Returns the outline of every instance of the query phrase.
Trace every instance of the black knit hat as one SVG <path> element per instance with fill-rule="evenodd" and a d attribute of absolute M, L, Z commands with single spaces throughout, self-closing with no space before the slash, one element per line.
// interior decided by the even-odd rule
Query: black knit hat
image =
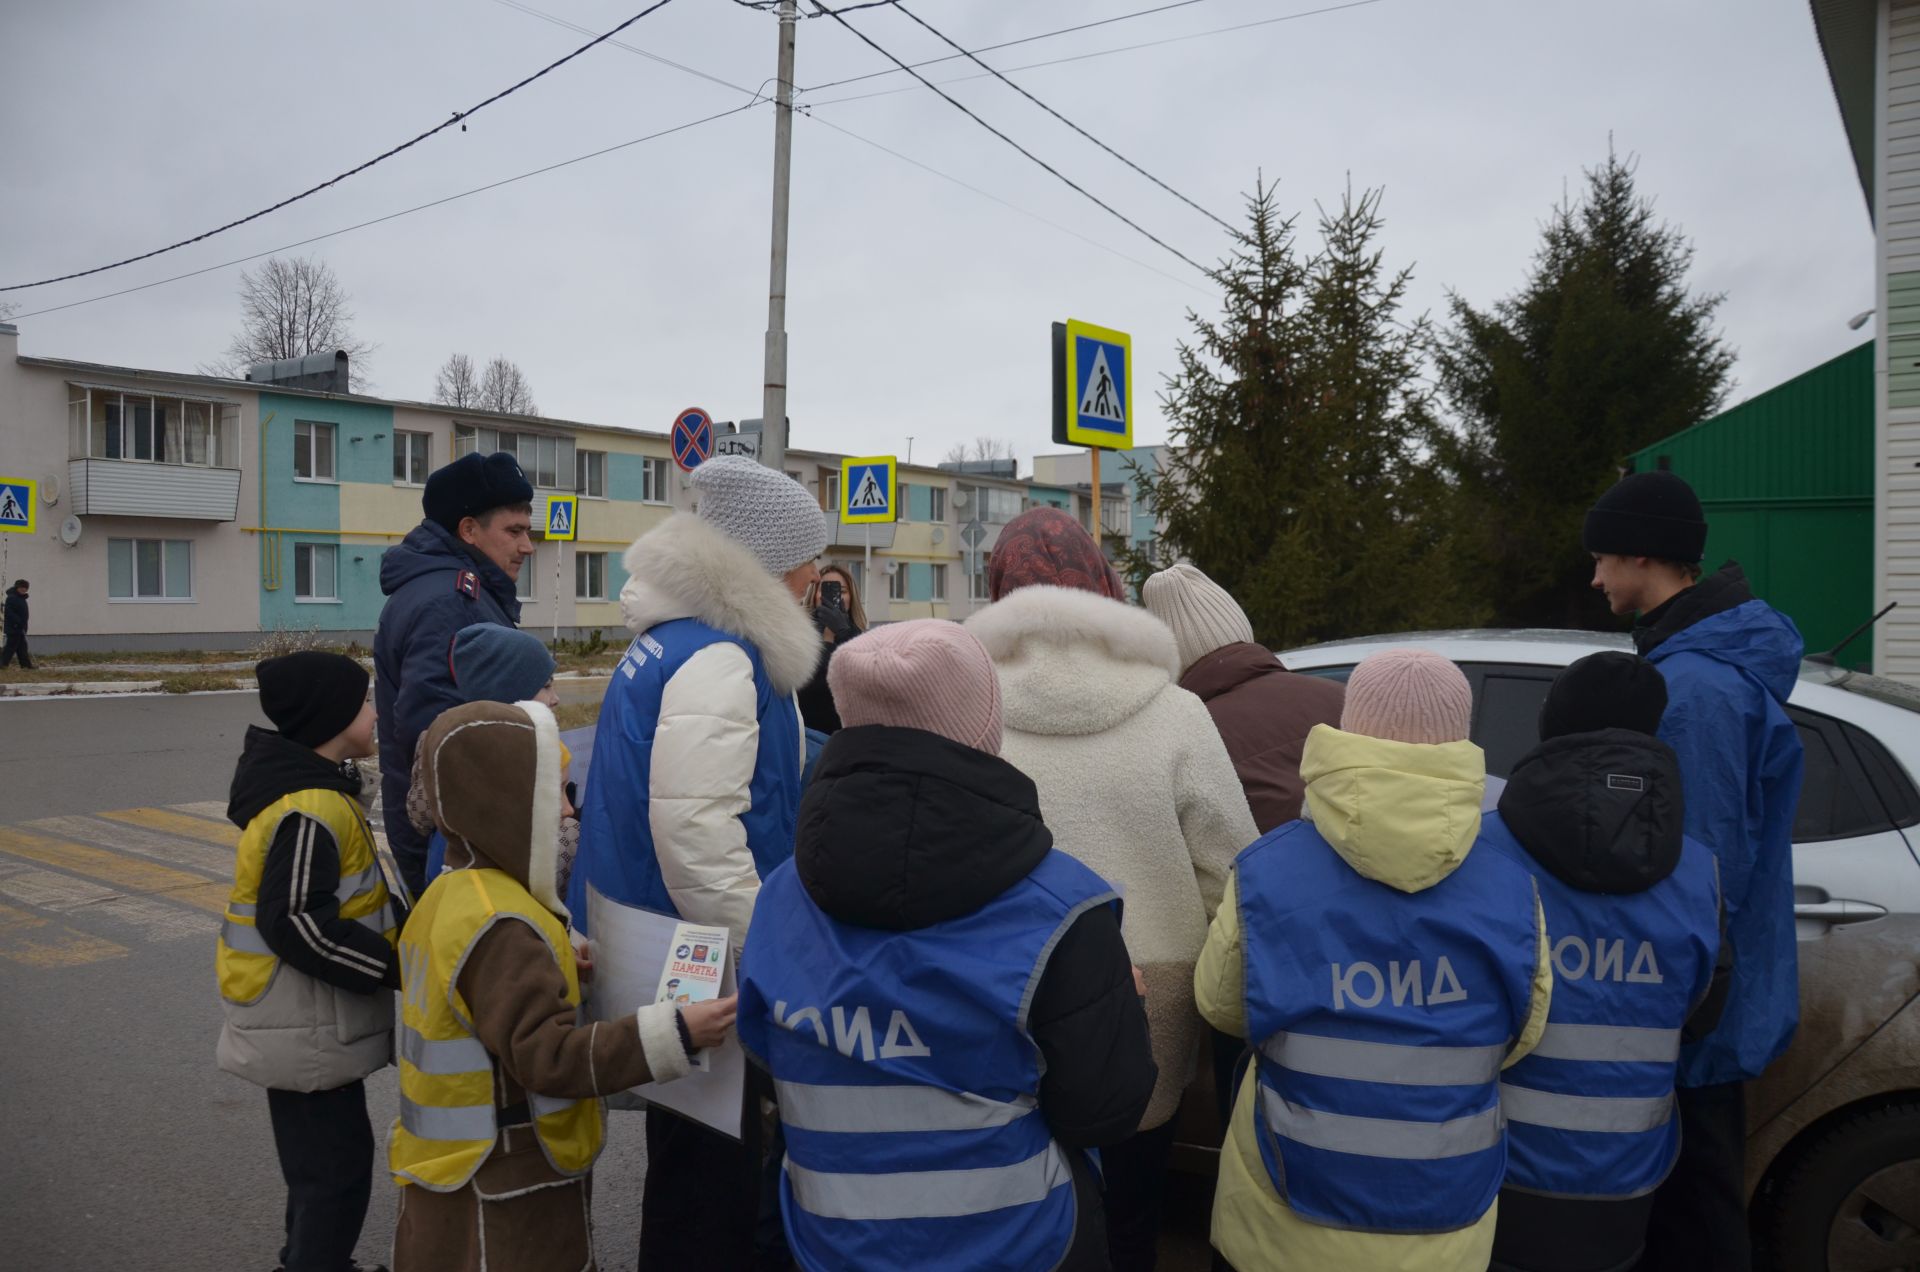
<path fill-rule="evenodd" d="M 262 709 L 281 735 L 306 747 L 318 747 L 339 735 L 349 727 L 364 706 L 370 675 L 357 661 L 343 655 L 321 651 L 304 651 L 263 660 L 255 667 Z"/>
<path fill-rule="evenodd" d="M 1587 552 L 1649 557 L 1685 564 L 1697 564 L 1702 560 L 1708 529 L 1701 503 L 1687 481 L 1667 470 L 1629 475 L 1603 494 L 1586 516 L 1582 545 Z"/>
<path fill-rule="evenodd" d="M 1590 655 L 1573 662 L 1554 681 L 1540 710 L 1539 731 L 1542 741 L 1570 734 L 1622 729 L 1650 735 L 1657 732 L 1669 698 L 1663 673 L 1649 661 L 1632 653 L 1607 651 Z"/>
<path fill-rule="evenodd" d="M 433 472 L 427 479 L 422 498 L 423 509 L 428 519 L 456 534 L 463 517 L 482 515 L 494 509 L 532 503 L 533 488 L 513 455 L 504 451 L 485 456 L 473 451 Z"/>

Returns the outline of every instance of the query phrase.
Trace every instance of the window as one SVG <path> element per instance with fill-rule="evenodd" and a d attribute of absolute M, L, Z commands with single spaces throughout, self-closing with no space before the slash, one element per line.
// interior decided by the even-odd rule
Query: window
<path fill-rule="evenodd" d="M 161 398 L 109 389 L 77 387 L 72 385 L 69 400 L 70 458 L 237 467 L 238 455 L 235 442 L 239 407 L 223 403 Z"/>
<path fill-rule="evenodd" d="M 603 552 L 580 552 L 575 555 L 576 577 L 576 600 L 606 600 L 606 574 L 607 554 Z"/>
<path fill-rule="evenodd" d="M 948 568 L 946 564 L 933 564 L 931 568 L 931 599 L 935 601 L 945 601 L 947 597 L 947 576 Z"/>
<path fill-rule="evenodd" d="M 515 582 L 515 595 L 518 600 L 532 600 L 535 596 L 534 580 L 537 572 L 536 567 L 537 558 L 530 558 L 522 562 L 519 575 Z"/>
<path fill-rule="evenodd" d="M 986 523 L 1003 524 L 1012 520 L 1023 511 L 1023 498 L 1019 491 L 998 488 L 962 485 L 957 488 L 957 494 L 964 503 L 963 513 L 970 518 L 976 518 Z"/>
<path fill-rule="evenodd" d="M 457 459 L 469 453 L 491 454 L 501 449 L 498 430 L 476 426 L 455 424 L 453 431 L 453 457 Z"/>
<path fill-rule="evenodd" d="M 393 435 L 393 480 L 396 485 L 423 485 L 430 471 L 430 434 L 422 432 L 395 431 Z"/>
<path fill-rule="evenodd" d="M 665 458 L 650 458 L 643 459 L 642 501 L 650 503 L 668 503 L 670 498 L 668 462 Z"/>
<path fill-rule="evenodd" d="M 1913 787 L 1875 738 L 1849 723 L 1790 706 L 1789 713 L 1803 747 L 1804 771 L 1793 836 L 1795 844 L 1868 836 L 1913 823 Z"/>
<path fill-rule="evenodd" d="M 109 599 L 149 601 L 192 600 L 192 542 L 186 540 L 131 539 L 108 539 Z"/>
<path fill-rule="evenodd" d="M 330 602 L 339 600 L 337 581 L 338 561 L 338 545 L 301 543 L 294 546 L 296 601 Z"/>
<path fill-rule="evenodd" d="M 908 522 L 913 520 L 912 509 L 913 505 L 912 500 L 913 485 L 905 482 L 897 482 L 896 489 L 896 496 L 898 504 L 896 517 L 899 522 Z"/>
<path fill-rule="evenodd" d="M 976 551 L 975 556 L 975 566 L 969 576 L 969 600 L 977 602 L 990 600 L 988 576 L 989 553 Z"/>
<path fill-rule="evenodd" d="M 840 474 L 836 471 L 829 471 L 823 475 L 821 486 L 823 508 L 830 512 L 837 512 L 839 508 L 840 492 Z"/>
<path fill-rule="evenodd" d="M 455 424 L 454 429 L 454 458 L 472 451 L 489 454 L 502 450 L 515 456 L 529 482 L 538 488 L 563 491 L 562 476 L 577 473 L 575 441 L 571 438 L 469 425 Z"/>
<path fill-rule="evenodd" d="M 934 486 L 929 488 L 930 498 L 930 520 L 937 523 L 947 521 L 947 489 L 942 486 Z"/>
<path fill-rule="evenodd" d="M 575 470 L 576 474 L 575 489 L 579 495 L 591 497 L 606 497 L 605 479 L 606 453 L 597 451 L 579 450 L 576 454 Z"/>
<path fill-rule="evenodd" d="M 1489 671 L 1477 688 L 1473 739 L 1484 749 L 1486 770 L 1490 775 L 1506 778 L 1520 759 L 1537 745 L 1539 714 L 1557 668 L 1542 668 L 1534 675 L 1512 675 Z"/>
<path fill-rule="evenodd" d="M 335 450 L 336 426 L 331 423 L 296 421 L 294 427 L 294 475 L 296 480 L 307 481 L 332 482 L 335 478 Z"/>
<path fill-rule="evenodd" d="M 908 579 L 910 567 L 906 562 L 894 562 L 888 576 L 888 598 L 893 601 L 905 601 L 908 595 Z"/>

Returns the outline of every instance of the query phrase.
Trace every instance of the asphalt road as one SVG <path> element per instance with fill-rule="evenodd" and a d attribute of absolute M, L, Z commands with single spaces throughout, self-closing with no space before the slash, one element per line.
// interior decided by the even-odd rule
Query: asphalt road
<path fill-rule="evenodd" d="M 264 723 L 252 692 L 223 695 L 0 700 L 0 1039 L 0 1267 L 40 1270 L 192 1269 L 196 1272 L 266 1272 L 279 1248 L 284 1197 L 262 1092 L 212 1063 L 221 1014 L 210 976 L 213 936 L 231 876 L 235 830 L 221 819 L 232 769 L 247 724 Z M 632 1267 L 637 1247 L 644 1147 L 638 1115 L 616 1112 L 594 1182 L 596 1245 L 602 1267 Z M 1205 1197 L 1188 1184 L 1174 1200 L 1160 1267 L 1176 1272 L 1205 1269 Z M 387 1259 L 397 1192 L 379 1170 L 358 1257 L 369 1266 Z M 396 1104 L 395 1070 L 388 1068 L 367 1081 L 380 1163 Z M 602 686 L 565 684 L 562 697 L 591 701 Z"/>

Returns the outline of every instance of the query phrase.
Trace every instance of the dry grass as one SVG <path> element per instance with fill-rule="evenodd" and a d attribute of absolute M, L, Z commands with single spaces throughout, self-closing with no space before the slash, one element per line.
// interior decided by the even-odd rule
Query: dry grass
<path fill-rule="evenodd" d="M 36 659 L 35 667 L 30 671 L 11 667 L 0 671 L 0 685 L 59 683 L 75 681 L 104 682 L 145 681 L 156 679 L 158 674 L 115 670 L 96 670 L 86 666 L 67 665 L 64 657 L 58 660 L 47 658 Z"/>
<path fill-rule="evenodd" d="M 601 710 L 601 702 L 586 702 L 560 705 L 554 712 L 557 725 L 562 731 L 595 725 Z"/>
<path fill-rule="evenodd" d="M 188 672 L 170 674 L 161 678 L 161 688 L 163 692 L 179 694 L 204 691 L 230 690 L 242 687 L 239 678 L 229 672 Z"/>
<path fill-rule="evenodd" d="M 178 649 L 174 650 L 112 651 L 65 651 L 54 654 L 36 655 L 36 665 L 50 668 L 66 668 L 70 674 L 65 677 L 87 679 L 96 677 L 81 674 L 87 666 L 101 664 L 123 663 L 132 664 L 200 664 L 247 661 L 251 655 L 245 650 Z M 96 678 L 107 679 L 112 677 L 103 673 Z"/>

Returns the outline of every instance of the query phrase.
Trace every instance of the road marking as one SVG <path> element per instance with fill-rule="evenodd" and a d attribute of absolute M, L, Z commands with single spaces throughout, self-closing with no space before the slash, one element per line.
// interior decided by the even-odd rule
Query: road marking
<path fill-rule="evenodd" d="M 129 893 L 158 896 L 213 913 L 224 913 L 230 886 L 204 877 L 78 843 L 34 834 L 18 828 L 0 827 L 0 852 L 109 883 Z"/>
<path fill-rule="evenodd" d="M 231 879 L 235 862 L 234 853 L 194 841 L 118 822 L 110 822 L 87 816 L 68 815 L 37 819 L 23 824 L 33 829 L 119 851 L 130 852 L 171 864 L 207 872 L 223 879 Z"/>
<path fill-rule="evenodd" d="M 127 948 L 110 941 L 58 925 L 29 912 L 0 904 L 0 957 L 18 963 L 44 968 L 77 966 L 123 957 L 130 952 Z"/>
<path fill-rule="evenodd" d="M 0 894 L 43 910 L 82 917 L 101 917 L 130 924 L 153 940 L 172 940 L 184 937 L 211 935 L 217 926 L 211 915 L 183 909 L 149 897 L 128 895 L 87 880 L 30 867 L 0 863 Z"/>
<path fill-rule="evenodd" d="M 228 803 L 220 801 L 201 801 L 168 805 L 173 810 L 211 819 L 218 822 L 227 823 Z"/>
<path fill-rule="evenodd" d="M 116 821 L 149 829 L 196 839 L 232 850 L 237 847 L 240 831 L 230 823 L 221 823 L 160 808 L 147 807 L 103 812 L 99 815 Z"/>

